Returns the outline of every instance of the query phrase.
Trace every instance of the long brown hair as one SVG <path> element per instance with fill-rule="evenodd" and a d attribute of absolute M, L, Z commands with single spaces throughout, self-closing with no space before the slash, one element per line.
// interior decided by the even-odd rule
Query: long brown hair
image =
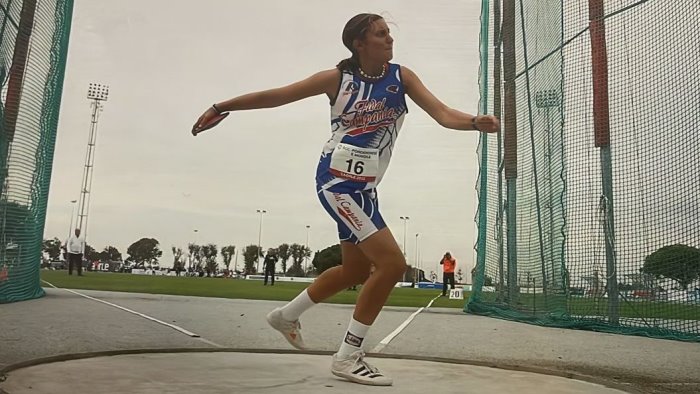
<path fill-rule="evenodd" d="M 359 39 L 364 39 L 366 33 L 370 28 L 372 23 L 378 20 L 383 19 L 381 15 L 367 13 L 363 13 L 355 16 L 348 21 L 345 26 L 342 33 L 342 39 L 344 46 L 350 50 L 352 54 L 351 57 L 341 60 L 336 66 L 339 70 L 344 71 L 356 72 L 359 68 L 359 57 L 353 45 L 354 40 Z"/>

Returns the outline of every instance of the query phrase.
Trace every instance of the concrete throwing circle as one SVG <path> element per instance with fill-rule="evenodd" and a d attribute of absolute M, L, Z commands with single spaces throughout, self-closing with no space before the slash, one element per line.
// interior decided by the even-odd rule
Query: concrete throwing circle
<path fill-rule="evenodd" d="M 135 394 L 176 393 L 303 393 L 363 393 L 367 392 L 396 393 L 515 393 L 520 394 L 539 393 L 624 393 L 618 390 L 592 383 L 562 377 L 479 366 L 428 361 L 368 357 L 384 374 L 393 378 L 395 384 L 390 387 L 363 386 L 338 379 L 329 372 L 330 356 L 321 355 L 227 352 L 186 352 L 182 353 L 159 353 L 127 354 L 87 358 L 36 365 L 11 371 L 0 387 L 8 394 L 42 393 L 61 394 L 92 393 Z"/>

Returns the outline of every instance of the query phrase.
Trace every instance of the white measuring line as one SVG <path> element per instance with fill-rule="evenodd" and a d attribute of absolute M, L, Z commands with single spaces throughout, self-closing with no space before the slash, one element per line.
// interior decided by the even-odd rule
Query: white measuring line
<path fill-rule="evenodd" d="M 136 315 L 146 319 L 171 328 L 188 336 L 199 339 L 199 340 L 216 347 L 222 348 L 224 347 L 220 345 L 200 337 L 200 335 L 189 331 L 181 327 L 160 320 L 136 311 L 96 298 L 71 290 L 63 288 L 58 288 L 49 282 L 41 280 L 54 288 L 63 290 L 88 299 L 99 302 Z"/>
<path fill-rule="evenodd" d="M 408 326 L 415 317 L 425 309 L 430 307 L 435 300 L 440 297 L 440 294 L 430 301 L 426 307 L 422 307 L 408 317 L 406 321 L 405 321 L 391 333 L 377 344 L 371 351 L 373 353 L 379 353 L 399 334 Z"/>

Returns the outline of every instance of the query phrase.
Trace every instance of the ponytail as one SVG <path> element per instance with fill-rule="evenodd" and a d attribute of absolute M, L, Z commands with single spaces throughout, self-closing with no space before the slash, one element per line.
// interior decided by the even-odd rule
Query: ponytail
<path fill-rule="evenodd" d="M 352 57 L 341 60 L 336 66 L 340 71 L 348 71 L 354 73 L 358 71 L 359 67 L 359 63 L 356 52 L 353 52 Z"/>

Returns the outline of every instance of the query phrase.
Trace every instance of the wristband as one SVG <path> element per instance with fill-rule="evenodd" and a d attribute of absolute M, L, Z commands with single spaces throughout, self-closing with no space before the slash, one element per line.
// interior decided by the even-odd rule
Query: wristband
<path fill-rule="evenodd" d="M 219 108 L 215 105 L 217 104 L 212 104 L 212 108 L 217 112 L 217 114 L 221 115 L 222 113 L 221 109 L 220 111 Z"/>

